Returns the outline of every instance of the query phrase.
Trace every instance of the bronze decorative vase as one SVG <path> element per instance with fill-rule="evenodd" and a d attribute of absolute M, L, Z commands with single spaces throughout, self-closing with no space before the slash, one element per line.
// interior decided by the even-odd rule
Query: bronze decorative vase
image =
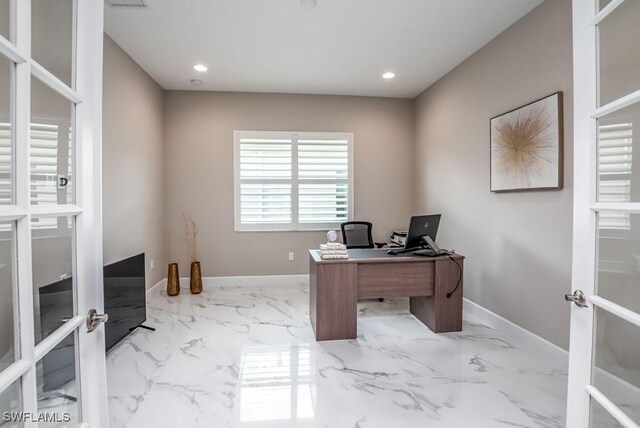
<path fill-rule="evenodd" d="M 191 263 L 190 289 L 192 294 L 198 294 L 202 292 L 203 285 L 202 284 L 201 267 L 200 262 L 196 261 Z"/>
<path fill-rule="evenodd" d="M 167 286 L 167 294 L 170 296 L 175 296 L 179 294 L 180 290 L 180 282 L 178 268 L 178 263 L 171 263 L 168 265 Z"/>

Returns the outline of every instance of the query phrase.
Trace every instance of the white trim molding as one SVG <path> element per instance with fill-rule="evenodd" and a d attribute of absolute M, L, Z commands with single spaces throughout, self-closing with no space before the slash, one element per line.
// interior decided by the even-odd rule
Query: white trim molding
<path fill-rule="evenodd" d="M 167 279 L 166 277 L 162 279 L 155 284 L 150 287 L 146 290 L 146 297 L 147 301 L 148 301 L 150 293 L 158 287 L 162 288 L 166 288 Z"/>
<path fill-rule="evenodd" d="M 504 333 L 514 340 L 517 346 L 521 346 L 525 349 L 554 363 L 562 369 L 567 370 L 568 366 L 569 355 L 567 351 L 530 331 L 465 298 L 464 297 L 463 310 L 464 316 L 481 322 Z M 615 391 L 617 400 L 623 401 L 624 397 L 640 395 L 640 388 L 632 384 L 610 372 L 600 367 L 596 367 L 595 372 L 598 384 L 606 391 Z"/>
<path fill-rule="evenodd" d="M 203 287 L 244 286 L 261 286 L 270 287 L 275 286 L 308 285 L 309 281 L 309 275 L 305 274 L 298 274 L 296 275 L 279 275 L 257 276 L 231 276 L 209 277 L 203 277 Z M 167 279 L 164 278 L 146 290 L 148 300 L 151 291 L 155 292 L 158 287 L 161 289 L 166 288 Z M 180 283 L 181 289 L 188 289 L 189 285 L 189 277 L 180 277 Z"/>
<path fill-rule="evenodd" d="M 203 287 L 239 286 L 263 286 L 268 287 L 277 286 L 308 285 L 309 281 L 309 275 L 303 274 L 298 275 L 280 275 L 258 276 L 232 276 L 210 277 L 203 277 Z M 181 287 L 186 286 L 188 289 L 189 283 L 189 277 L 183 277 L 180 279 Z"/>
<path fill-rule="evenodd" d="M 475 319 L 506 334 L 518 342 L 518 344 L 531 351 L 550 360 L 561 367 L 566 369 L 568 365 L 568 352 L 562 348 L 522 327 L 489 310 L 466 298 L 463 299 L 463 312 L 465 316 Z"/>

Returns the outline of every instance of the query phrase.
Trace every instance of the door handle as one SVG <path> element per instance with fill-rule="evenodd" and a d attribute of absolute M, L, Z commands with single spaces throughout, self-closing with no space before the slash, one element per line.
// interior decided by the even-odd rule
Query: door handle
<path fill-rule="evenodd" d="M 91 309 L 88 313 L 86 320 L 86 324 L 87 326 L 88 332 L 92 332 L 97 329 L 100 324 L 108 321 L 108 314 L 98 314 L 96 309 Z"/>
<path fill-rule="evenodd" d="M 574 293 L 570 294 L 565 294 L 565 299 L 566 301 L 575 303 L 577 307 L 584 308 L 588 307 L 584 293 L 580 290 L 575 290 Z"/>

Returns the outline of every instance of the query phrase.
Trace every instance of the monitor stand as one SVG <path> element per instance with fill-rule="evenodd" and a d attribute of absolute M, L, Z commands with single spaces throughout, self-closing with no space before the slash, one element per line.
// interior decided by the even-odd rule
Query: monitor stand
<path fill-rule="evenodd" d="M 61 393 L 60 393 L 56 395 L 58 395 L 58 397 L 74 402 L 77 402 L 77 397 L 72 396 L 67 394 Z"/>

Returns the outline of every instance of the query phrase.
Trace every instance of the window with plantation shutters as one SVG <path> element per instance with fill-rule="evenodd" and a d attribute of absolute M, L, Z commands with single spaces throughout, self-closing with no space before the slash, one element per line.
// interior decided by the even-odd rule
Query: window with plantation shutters
<path fill-rule="evenodd" d="M 234 135 L 235 159 L 235 229 L 240 231 L 295 230 L 319 230 L 336 228 L 339 224 L 352 219 L 353 205 L 353 135 L 348 133 L 272 132 L 247 131 L 236 131 Z"/>
<path fill-rule="evenodd" d="M 598 201 L 603 202 L 609 202 L 618 203 L 631 201 L 631 192 L 633 137 L 633 125 L 630 121 L 619 120 L 613 123 L 599 125 L 599 138 L 598 168 L 600 176 L 598 194 Z M 628 212 L 604 211 L 599 213 L 599 229 L 630 229 L 630 216 Z"/>

